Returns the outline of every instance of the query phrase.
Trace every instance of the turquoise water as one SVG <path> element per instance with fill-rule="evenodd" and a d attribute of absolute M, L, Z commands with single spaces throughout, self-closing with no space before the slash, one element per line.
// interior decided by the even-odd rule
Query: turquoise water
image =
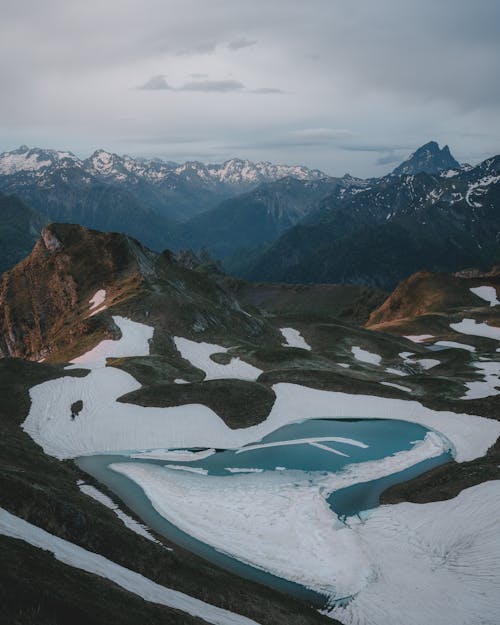
<path fill-rule="evenodd" d="M 140 487 L 125 476 L 109 469 L 110 464 L 116 462 L 137 462 L 164 465 L 172 464 L 205 469 L 209 475 L 232 476 L 242 474 L 229 472 L 228 468 L 239 469 L 288 470 L 312 472 L 337 472 L 347 465 L 381 459 L 398 452 L 411 449 L 416 441 L 422 441 L 429 430 L 419 425 L 397 420 L 325 419 L 308 420 L 283 427 L 263 438 L 260 444 L 269 446 L 256 449 L 220 450 L 208 458 L 192 462 L 140 459 L 130 458 L 131 450 L 118 454 L 88 456 L 77 459 L 78 466 L 109 488 L 150 527 L 173 542 L 234 573 L 296 596 L 316 605 L 323 605 L 324 598 L 296 584 L 281 579 L 240 562 L 215 550 L 181 531 L 156 512 Z M 382 478 L 344 488 L 332 494 L 327 501 L 341 519 L 378 506 L 380 494 L 390 486 L 410 479 L 434 467 L 452 460 L 451 450 L 437 457 L 421 462 L 410 468 Z M 361 442 L 365 447 L 339 442 L 320 440 L 326 437 L 340 437 Z M 295 444 L 296 439 L 313 439 L 321 448 L 306 442 Z M 293 444 L 269 445 L 286 442 Z"/>

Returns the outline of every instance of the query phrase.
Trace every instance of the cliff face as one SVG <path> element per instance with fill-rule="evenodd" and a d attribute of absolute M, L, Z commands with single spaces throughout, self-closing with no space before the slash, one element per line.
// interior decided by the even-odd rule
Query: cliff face
<path fill-rule="evenodd" d="M 0 286 L 0 357 L 13 356 L 36 360 L 46 357 L 53 348 L 61 348 L 86 335 L 97 333 L 110 337 L 116 335 L 117 330 L 109 319 L 91 316 L 89 301 L 97 290 L 109 287 L 115 295 L 120 291 L 137 289 L 142 279 L 134 248 L 134 244 L 139 250 L 141 246 L 123 235 L 94 232 L 77 225 L 53 224 L 44 228 L 30 255 L 11 270 L 3 274 Z"/>

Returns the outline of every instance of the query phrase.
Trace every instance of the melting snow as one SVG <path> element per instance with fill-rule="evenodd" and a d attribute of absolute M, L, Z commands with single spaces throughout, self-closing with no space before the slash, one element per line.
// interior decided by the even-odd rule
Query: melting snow
<path fill-rule="evenodd" d="M 491 286 L 482 286 L 478 287 L 469 288 L 471 292 L 480 298 L 490 303 L 490 306 L 493 307 L 499 305 L 500 301 L 498 300 L 497 293 L 495 288 Z"/>
<path fill-rule="evenodd" d="M 451 323 L 450 326 L 453 330 L 464 334 L 489 338 L 500 340 L 500 327 L 491 326 L 484 322 L 478 322 L 473 319 L 466 318 L 458 323 Z"/>
<path fill-rule="evenodd" d="M 231 378 L 255 381 L 263 371 L 243 361 L 238 357 L 233 357 L 228 364 L 219 364 L 212 360 L 210 356 L 217 353 L 227 353 L 229 349 L 218 345 L 202 342 L 197 342 L 181 337 L 174 337 L 175 344 L 182 357 L 187 360 L 195 367 L 204 371 L 206 375 L 205 380 Z"/>
<path fill-rule="evenodd" d="M 412 389 L 408 387 L 396 383 L 388 382 L 381 382 L 382 385 L 393 387 L 403 391 L 411 393 L 412 391 Z"/>
<path fill-rule="evenodd" d="M 423 335 L 411 335 L 403 337 L 413 342 L 419 343 L 427 340 L 433 338 L 433 335 L 425 334 L 421 334 Z"/>
<path fill-rule="evenodd" d="M 102 289 L 97 291 L 94 295 L 89 301 L 91 313 L 89 316 L 93 316 L 99 312 L 106 309 L 108 307 L 104 303 L 106 296 L 106 290 Z"/>
<path fill-rule="evenodd" d="M 382 359 L 380 355 L 373 353 L 356 346 L 352 346 L 351 350 L 356 360 L 363 362 L 369 363 L 375 365 L 379 365 Z"/>
<path fill-rule="evenodd" d="M 113 316 L 114 321 L 121 331 L 122 335 L 119 340 L 104 340 L 91 350 L 71 361 L 72 365 L 67 368 L 80 368 L 76 365 L 80 365 L 90 369 L 97 369 L 105 367 L 107 358 L 116 358 L 130 356 L 144 356 L 149 355 L 149 341 L 153 336 L 154 329 L 150 326 L 132 321 L 126 318 L 118 316 Z"/>
<path fill-rule="evenodd" d="M 470 352 L 475 352 L 475 347 L 462 343 L 460 343 L 452 341 L 437 341 L 434 345 L 445 347 L 460 349 L 462 349 L 466 350 Z"/>
<path fill-rule="evenodd" d="M 281 344 L 286 347 L 295 347 L 304 349 L 311 350 L 311 346 L 305 341 L 300 332 L 292 328 L 281 328 L 280 331 L 286 340 L 286 343 Z"/>
<path fill-rule="evenodd" d="M 465 382 L 468 390 L 462 399 L 466 400 L 471 399 L 477 399 L 500 394 L 500 362 L 492 361 L 486 362 L 477 362 L 473 363 L 473 366 L 478 369 L 484 377 L 484 381 L 479 381 Z"/>
<path fill-rule="evenodd" d="M 145 526 L 135 520 L 120 509 L 119 506 L 114 503 L 112 499 L 94 487 L 90 485 L 79 482 L 78 485 L 81 491 L 85 494 L 91 497 L 113 511 L 116 515 L 124 524 L 128 528 L 137 534 L 155 543 L 162 544 L 157 540 L 155 539 Z"/>

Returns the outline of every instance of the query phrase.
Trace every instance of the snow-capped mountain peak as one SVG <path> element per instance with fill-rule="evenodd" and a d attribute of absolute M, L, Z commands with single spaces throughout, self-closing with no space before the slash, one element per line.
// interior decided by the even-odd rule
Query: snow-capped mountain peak
<path fill-rule="evenodd" d="M 59 151 L 51 149 L 30 148 L 24 144 L 18 148 L 9 152 L 0 153 L 0 174 L 5 175 L 12 175 L 21 172 L 36 172 L 59 164 L 64 161 L 79 162 L 79 159 L 75 155 L 68 151 Z"/>

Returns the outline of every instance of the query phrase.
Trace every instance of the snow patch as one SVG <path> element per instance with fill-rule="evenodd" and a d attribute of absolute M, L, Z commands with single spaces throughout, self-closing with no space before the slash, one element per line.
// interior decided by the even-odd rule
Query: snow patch
<path fill-rule="evenodd" d="M 497 293 L 495 288 L 491 286 L 480 286 L 476 287 L 470 288 L 470 291 L 475 295 L 487 302 L 489 302 L 491 307 L 499 305 L 500 301 L 498 300 Z"/>
<path fill-rule="evenodd" d="M 423 342 L 429 339 L 434 338 L 433 335 L 425 334 L 421 334 L 423 335 L 408 335 L 403 337 L 415 343 L 418 343 Z"/>
<path fill-rule="evenodd" d="M 204 371 L 206 375 L 205 380 L 230 378 L 254 381 L 262 374 L 262 370 L 243 361 L 238 357 L 233 357 L 228 364 L 220 364 L 215 362 L 210 358 L 213 354 L 229 352 L 228 348 L 217 345 L 204 342 L 197 342 L 181 337 L 174 337 L 174 342 L 182 357 L 187 360 L 195 367 Z"/>
<path fill-rule="evenodd" d="M 92 370 L 106 367 L 106 358 L 117 358 L 131 356 L 144 356 L 149 355 L 149 340 L 152 339 L 154 330 L 153 327 L 119 316 L 113 316 L 113 320 L 119 328 L 122 335 L 119 340 L 104 340 L 91 350 L 72 360 L 68 369 L 85 367 Z"/>
<path fill-rule="evenodd" d="M 489 326 L 487 322 L 477 322 L 475 319 L 465 318 L 460 322 L 456 323 L 451 323 L 450 326 L 453 330 L 464 334 L 489 338 L 500 340 L 500 327 Z"/>
<path fill-rule="evenodd" d="M 125 526 L 137 534 L 155 543 L 162 544 L 156 539 L 155 539 L 145 526 L 135 520 L 120 509 L 118 505 L 114 503 L 112 499 L 94 487 L 79 481 L 78 484 L 80 490 L 84 493 L 113 511 L 118 518 L 123 522 Z"/>
<path fill-rule="evenodd" d="M 176 609 L 216 625 L 257 625 L 255 621 L 212 605 L 178 591 L 160 585 L 155 582 L 100 555 L 86 550 L 70 542 L 53 535 L 0 508 L 0 534 L 26 542 L 33 546 L 53 553 L 56 559 L 65 564 L 109 580 L 131 593 L 138 596 L 147 601 Z"/>
<path fill-rule="evenodd" d="M 470 352 L 475 352 L 475 347 L 462 343 L 460 343 L 452 341 L 437 341 L 434 345 L 451 348 L 462 349 L 466 350 Z"/>
<path fill-rule="evenodd" d="M 287 328 L 280 328 L 280 331 L 286 340 L 286 343 L 282 343 L 283 346 L 288 347 L 292 347 L 301 348 L 307 350 L 311 350 L 311 346 L 307 343 L 299 331 L 289 327 Z"/>
<path fill-rule="evenodd" d="M 500 394 L 500 362 L 493 361 L 473 362 L 474 367 L 479 370 L 484 377 L 483 381 L 474 381 L 465 383 L 468 389 L 466 394 L 461 398 L 465 400 L 472 399 L 479 399 Z"/>
<path fill-rule="evenodd" d="M 357 346 L 352 346 L 351 350 L 356 360 L 367 363 L 375 365 L 380 365 L 382 359 L 380 355 L 370 352 L 361 348 Z"/>
<path fill-rule="evenodd" d="M 396 388 L 403 391 L 410 393 L 412 392 L 412 389 L 408 387 L 396 383 L 388 382 L 379 382 L 383 385 Z"/>

